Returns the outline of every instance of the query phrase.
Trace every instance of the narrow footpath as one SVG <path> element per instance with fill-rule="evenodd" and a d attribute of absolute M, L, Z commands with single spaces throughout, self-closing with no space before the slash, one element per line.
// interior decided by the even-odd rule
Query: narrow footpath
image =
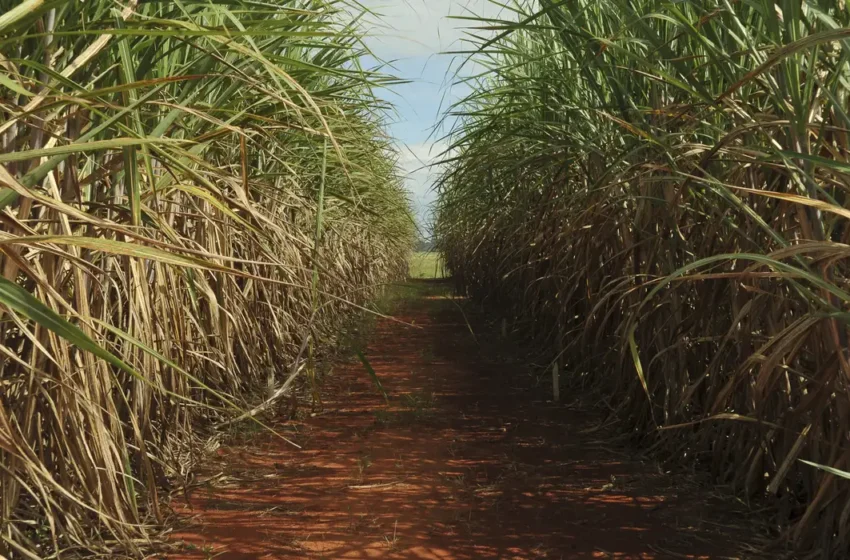
<path fill-rule="evenodd" d="M 170 537 L 172 551 L 166 557 L 178 560 L 270 560 L 304 558 L 493 559 L 591 559 L 756 558 L 742 544 L 752 533 L 745 516 L 709 489 L 662 471 L 653 461 L 636 459 L 625 447 L 610 440 L 617 432 L 601 426 L 604 417 L 566 392 L 560 404 L 551 402 L 549 379 L 539 380 L 520 352 L 466 302 L 455 300 L 447 283 L 422 281 L 410 285 L 416 295 L 404 301 L 395 316 L 410 326 L 379 319 L 366 353 L 391 402 L 388 406 L 357 358 L 335 366 L 323 385 L 323 412 L 279 423 L 276 427 L 303 448 L 298 450 L 270 434 L 257 431 L 242 435 L 219 450 L 196 478 L 200 482 L 186 498 L 175 496 L 174 508 L 181 512 L 182 525 Z"/>

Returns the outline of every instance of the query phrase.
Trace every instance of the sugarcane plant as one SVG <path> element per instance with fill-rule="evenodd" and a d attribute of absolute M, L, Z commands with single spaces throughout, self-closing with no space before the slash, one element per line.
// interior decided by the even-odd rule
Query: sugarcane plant
<path fill-rule="evenodd" d="M 386 107 L 372 91 L 394 80 L 362 67 L 360 4 L 329 0 L 214 0 L 181 2 L 0 0 L 0 271 L 0 556 L 11 558 L 59 558 L 89 550 L 108 555 L 138 555 L 166 516 L 165 491 L 185 470 L 186 451 L 196 444 L 195 429 L 246 413 L 291 371 L 299 371 L 304 341 L 319 346 L 330 339 L 345 314 L 364 303 L 381 284 L 403 275 L 413 231 L 407 196 L 397 169 L 397 157 L 382 128 Z"/>
<path fill-rule="evenodd" d="M 844 2 L 810 1 L 515 0 L 503 4 L 499 18 L 467 18 L 471 30 L 462 53 L 467 59 L 460 80 L 470 93 L 446 113 L 448 147 L 439 184 L 438 243 L 460 290 L 500 308 L 540 344 L 564 353 L 562 381 L 602 391 L 640 437 L 668 458 L 699 466 L 748 497 L 767 497 L 787 541 L 826 557 L 845 557 L 850 547 L 850 485 L 835 473 L 850 470 L 848 427 L 850 356 L 848 348 L 850 173 L 848 150 L 850 75 L 850 14 Z"/>

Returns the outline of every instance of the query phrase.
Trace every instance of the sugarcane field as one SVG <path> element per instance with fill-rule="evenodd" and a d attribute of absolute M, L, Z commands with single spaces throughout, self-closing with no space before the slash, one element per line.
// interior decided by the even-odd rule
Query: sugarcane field
<path fill-rule="evenodd" d="M 0 560 L 261 560 L 310 559 L 515 560 L 840 560 L 850 558 L 850 8 L 845 0 L 0 0 Z"/>

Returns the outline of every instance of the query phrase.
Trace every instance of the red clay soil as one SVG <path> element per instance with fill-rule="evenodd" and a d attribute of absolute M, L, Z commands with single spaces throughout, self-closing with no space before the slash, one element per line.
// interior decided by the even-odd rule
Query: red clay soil
<path fill-rule="evenodd" d="M 396 317 L 416 327 L 380 319 L 368 347 L 369 360 L 392 400 L 388 407 L 359 362 L 340 363 L 324 383 L 324 411 L 301 422 L 281 422 L 277 427 L 303 447 L 300 451 L 271 435 L 259 432 L 221 449 L 197 477 L 207 482 L 174 504 L 185 525 L 172 535 L 172 560 L 261 560 L 307 558 L 495 559 L 522 558 L 585 559 L 755 558 L 741 551 L 741 536 L 747 534 L 747 523 L 714 498 L 709 490 L 662 473 L 654 463 L 631 458 L 626 450 L 608 442 L 611 433 L 599 428 L 603 417 L 566 396 L 562 404 L 551 403 L 546 382 L 541 384 L 523 358 L 481 318 L 472 314 L 473 336 L 461 308 L 445 285 L 420 283 L 415 297 L 405 302 Z"/>

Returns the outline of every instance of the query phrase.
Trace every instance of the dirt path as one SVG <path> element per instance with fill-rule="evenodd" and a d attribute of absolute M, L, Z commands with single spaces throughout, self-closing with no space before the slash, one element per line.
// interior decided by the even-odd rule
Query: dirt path
<path fill-rule="evenodd" d="M 192 509 L 183 508 L 190 525 L 172 537 L 183 551 L 168 556 L 175 559 L 394 558 L 416 559 L 591 558 L 753 558 L 735 551 L 747 526 L 694 486 L 682 491 L 681 480 L 659 473 L 657 466 L 632 459 L 607 441 L 598 415 L 571 404 L 554 405 L 515 351 L 472 316 L 474 339 L 459 306 L 449 298 L 447 285 L 418 283 L 418 297 L 405 303 L 398 317 L 420 328 L 405 327 L 389 321 L 379 321 L 368 351 L 369 360 L 392 398 L 388 408 L 358 361 L 338 366 L 324 388 L 324 413 L 286 426 L 303 449 L 299 451 L 263 433 L 223 449 L 200 477 L 213 477 L 191 495 Z"/>

